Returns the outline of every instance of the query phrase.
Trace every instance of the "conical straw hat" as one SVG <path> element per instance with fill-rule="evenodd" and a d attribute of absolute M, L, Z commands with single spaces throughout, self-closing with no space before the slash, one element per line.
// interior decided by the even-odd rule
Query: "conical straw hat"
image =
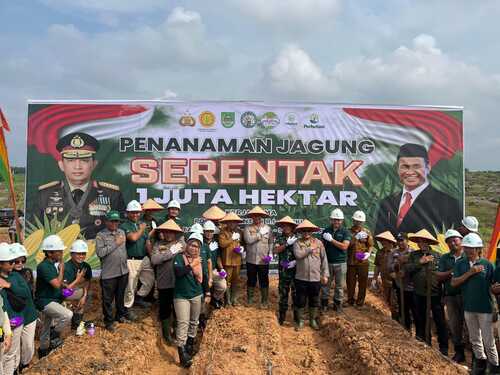
<path fill-rule="evenodd" d="M 375 236 L 375 239 L 380 240 L 385 240 L 389 241 L 393 243 L 397 243 L 396 239 L 390 231 L 385 231 Z"/>
<path fill-rule="evenodd" d="M 263 210 L 260 206 L 256 206 L 250 210 L 247 214 L 246 216 L 257 215 L 269 217 L 269 213 L 268 215 L 265 210 Z"/>
<path fill-rule="evenodd" d="M 168 230 L 178 232 L 183 232 L 181 228 L 179 226 L 174 220 L 170 219 L 168 220 L 156 228 L 154 229 L 157 230 Z"/>
<path fill-rule="evenodd" d="M 294 221 L 290 216 L 286 216 L 280 219 L 281 220 L 276 221 L 276 225 L 284 224 L 288 224 L 292 225 L 297 226 L 297 225 Z"/>
<path fill-rule="evenodd" d="M 231 212 L 231 213 L 226 214 L 223 219 L 219 220 L 222 222 L 227 222 L 234 221 L 241 222 L 243 221 L 239 216 L 234 213 Z"/>
<path fill-rule="evenodd" d="M 413 240 L 422 239 L 423 239 L 434 245 L 438 244 L 439 242 L 430 232 L 425 229 L 423 229 L 414 234 L 409 234 L 409 236 L 408 236 L 411 241 L 416 242 Z"/>
<path fill-rule="evenodd" d="M 157 210 L 162 210 L 165 208 L 159 204 L 153 199 L 148 199 L 142 206 L 143 210 L 152 210 L 150 211 Z"/>
<path fill-rule="evenodd" d="M 297 231 L 303 230 L 310 231 L 318 231 L 320 228 L 308 220 L 306 218 L 304 221 L 299 224 L 296 228 Z"/>
<path fill-rule="evenodd" d="M 215 205 L 214 205 L 204 212 L 202 215 L 203 218 L 209 220 L 213 220 L 218 221 L 224 218 L 226 214 L 222 209 Z"/>

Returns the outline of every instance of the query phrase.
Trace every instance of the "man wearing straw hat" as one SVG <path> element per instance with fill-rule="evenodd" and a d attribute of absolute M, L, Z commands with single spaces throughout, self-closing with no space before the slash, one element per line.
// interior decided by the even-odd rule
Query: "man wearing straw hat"
<path fill-rule="evenodd" d="M 276 225 L 281 228 L 281 234 L 276 238 L 274 250 L 278 255 L 279 265 L 279 312 L 278 321 L 280 325 L 283 325 L 286 319 L 286 315 L 288 308 L 288 302 L 290 293 L 291 291 L 292 300 L 294 311 L 294 321 L 297 320 L 296 298 L 295 283 L 294 285 L 296 263 L 295 256 L 293 252 L 293 246 L 297 240 L 294 231 L 297 225 L 291 217 L 286 216 L 276 222 Z"/>
<path fill-rule="evenodd" d="M 164 210 L 164 207 L 159 204 L 153 199 L 149 199 L 143 203 L 142 207 L 143 211 L 143 215 L 142 220 L 146 225 L 146 231 L 148 234 L 155 228 L 159 225 L 158 221 L 153 215 L 157 212 Z"/>
<path fill-rule="evenodd" d="M 221 252 L 221 257 L 222 267 L 226 270 L 227 274 L 226 283 L 227 281 L 226 300 L 227 305 L 235 305 L 238 303 L 239 283 L 239 277 L 244 249 L 242 245 L 243 237 L 238 225 L 243 221 L 240 217 L 234 213 L 229 213 L 219 222 L 224 225 L 224 226 L 219 235 L 219 244 Z"/>
<path fill-rule="evenodd" d="M 247 216 L 251 218 L 252 224 L 245 227 L 243 235 L 246 246 L 247 292 L 247 301 L 249 305 L 253 304 L 254 291 L 258 280 L 261 297 L 261 307 L 267 308 L 268 304 L 269 288 L 269 264 L 272 259 L 273 236 L 272 231 L 269 225 L 265 224 L 263 219 L 270 216 L 260 207 L 256 206 L 248 212 Z"/>
<path fill-rule="evenodd" d="M 396 244 L 396 240 L 390 231 L 386 231 L 376 235 L 375 238 L 383 247 L 377 251 L 375 258 L 375 271 L 373 277 L 376 283 L 380 274 L 381 280 L 382 290 L 385 302 L 388 304 L 391 309 L 392 316 L 395 320 L 396 314 L 394 307 L 394 302 L 392 299 L 392 280 L 388 266 L 388 259 Z"/>
<path fill-rule="evenodd" d="M 419 249 L 411 253 L 408 266 L 408 270 L 412 276 L 412 279 L 415 286 L 415 290 L 417 310 L 416 323 L 416 334 L 417 338 L 431 345 L 430 313 L 432 310 L 432 317 L 436 327 L 438 336 L 439 349 L 442 354 L 448 356 L 448 330 L 446 324 L 444 312 L 444 307 L 442 303 L 442 285 L 437 277 L 438 265 L 440 254 L 430 248 L 431 245 L 436 245 L 439 243 L 425 228 L 416 233 L 409 235 L 409 239 L 417 244 Z"/>
<path fill-rule="evenodd" d="M 304 325 L 304 310 L 307 299 L 309 304 L 309 311 L 310 327 L 315 330 L 319 329 L 318 320 L 319 296 L 321 284 L 325 285 L 328 281 L 329 275 L 329 266 L 327 257 L 323 243 L 312 236 L 312 232 L 317 232 L 320 228 L 315 225 L 308 220 L 305 220 L 296 227 L 296 232 L 300 234 L 300 239 L 294 243 L 293 249 L 296 260 L 296 272 L 295 277 L 296 295 L 297 317 L 296 328 L 301 329 Z"/>

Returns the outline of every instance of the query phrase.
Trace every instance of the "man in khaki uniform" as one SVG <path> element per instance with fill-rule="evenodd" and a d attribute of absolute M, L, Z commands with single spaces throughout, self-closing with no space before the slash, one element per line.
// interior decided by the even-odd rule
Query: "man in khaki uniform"
<path fill-rule="evenodd" d="M 368 282 L 369 261 L 368 259 L 373 249 L 374 241 L 371 232 L 363 226 L 366 219 L 364 212 L 360 211 L 356 211 L 353 215 L 353 225 L 350 230 L 352 234 L 352 239 L 348 250 L 347 261 L 348 266 L 347 273 L 347 277 L 348 305 L 354 305 L 355 301 L 355 296 L 356 284 L 358 284 L 358 295 L 356 301 L 356 306 L 363 306 L 366 294 L 366 290 Z"/>
<path fill-rule="evenodd" d="M 223 268 L 227 271 L 227 278 L 226 303 L 229 305 L 233 305 L 237 304 L 238 291 L 239 285 L 239 276 L 241 268 L 243 248 L 241 244 L 243 240 L 241 232 L 237 225 L 243 221 L 237 214 L 229 213 L 220 221 L 224 226 L 219 235 L 219 245 L 221 252 L 221 259 Z"/>

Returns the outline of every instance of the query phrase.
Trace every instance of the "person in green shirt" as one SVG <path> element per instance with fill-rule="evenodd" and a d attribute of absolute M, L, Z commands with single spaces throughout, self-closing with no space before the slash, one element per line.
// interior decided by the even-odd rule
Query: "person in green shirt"
<path fill-rule="evenodd" d="M 201 247 L 203 242 L 203 236 L 199 233 L 192 233 L 188 239 L 185 249 L 182 253 L 176 255 L 174 259 L 174 269 L 176 280 L 174 295 L 174 307 L 177 318 L 176 337 L 180 362 L 182 366 L 186 368 L 191 366 L 192 362 L 192 358 L 195 353 L 194 349 L 197 330 L 204 292 L 203 279 L 203 269 L 202 260 L 200 256 Z"/>
<path fill-rule="evenodd" d="M 35 307 L 30 288 L 20 274 L 13 272 L 14 260 L 17 256 L 16 248 L 4 243 L 0 244 L 0 276 L 5 283 L 0 293 L 4 301 L 4 307 L 9 316 L 12 329 L 12 343 L 9 349 L 5 351 L 2 363 L 5 374 L 13 374 L 20 365 L 21 351 L 21 337 L 28 334 L 30 338 L 30 345 L 26 350 L 31 350 L 31 357 L 33 356 L 34 348 L 34 338 L 38 313 Z"/>
<path fill-rule="evenodd" d="M 448 323 L 450 330 L 455 353 L 452 360 L 458 363 L 465 362 L 464 342 L 463 337 L 464 319 L 463 298 L 459 288 L 452 288 L 451 281 L 455 264 L 461 259 L 463 254 L 462 247 L 462 235 L 457 231 L 453 229 L 449 229 L 445 234 L 445 241 L 450 251 L 444 254 L 440 257 L 437 276 L 439 281 L 444 282 L 444 297 L 448 318 Z"/>
<path fill-rule="evenodd" d="M 328 307 L 329 296 L 332 282 L 335 284 L 334 288 L 333 307 L 338 313 L 342 313 L 342 306 L 344 294 L 344 289 L 346 285 L 347 263 L 347 252 L 352 237 L 350 231 L 343 226 L 344 215 L 341 209 L 337 208 L 332 211 L 330 218 L 331 226 L 325 229 L 322 234 L 323 242 L 327 256 L 330 276 L 326 285 L 321 286 L 321 305 L 322 311 L 326 311 Z"/>
<path fill-rule="evenodd" d="M 65 263 L 64 280 L 64 284 L 65 288 L 71 290 L 72 294 L 65 299 L 71 301 L 76 301 L 76 305 L 71 324 L 71 329 L 76 330 L 83 319 L 84 309 L 89 306 L 90 302 L 89 292 L 92 275 L 92 270 L 89 264 L 85 262 L 86 255 L 88 250 L 88 246 L 86 242 L 82 240 L 76 240 L 71 246 L 70 251 L 71 259 Z"/>
<path fill-rule="evenodd" d="M 150 307 L 150 304 L 143 299 L 148 296 L 154 286 L 155 276 L 150 260 L 150 254 L 147 250 L 146 242 L 148 238 L 147 227 L 146 223 L 142 222 L 140 219 L 142 212 L 142 206 L 138 201 L 133 200 L 128 203 L 126 210 L 127 214 L 127 218 L 119 227 L 124 231 L 126 236 L 126 246 L 128 259 L 127 264 L 129 272 L 127 288 L 125 294 L 125 307 L 130 308 L 135 304 L 136 306 L 146 308 Z M 137 290 L 139 280 L 141 284 Z"/>
<path fill-rule="evenodd" d="M 491 292 L 495 293 L 499 289 L 493 283 L 498 272 L 495 276 L 492 264 L 480 256 L 483 246 L 482 240 L 477 233 L 470 233 L 462 239 L 462 245 L 465 255 L 455 264 L 451 281 L 451 287 L 460 288 L 463 297 L 464 307 L 464 315 L 474 356 L 473 357 L 472 374 L 484 374 L 489 363 L 490 374 L 500 374 L 498 351 L 495 344 L 493 322 L 493 301 Z"/>
<path fill-rule="evenodd" d="M 436 327 L 440 352 L 447 357 L 448 353 L 448 330 L 445 319 L 444 308 L 442 301 L 442 285 L 437 277 L 437 273 L 440 254 L 430 248 L 431 245 L 436 245 L 439 243 L 425 228 L 416 233 L 409 235 L 409 239 L 417 244 L 419 249 L 410 253 L 407 270 L 410 274 L 415 287 L 415 292 L 417 309 L 417 313 L 415 317 L 416 333 L 417 338 L 431 345 L 430 337 L 432 333 L 427 331 L 428 325 L 430 325 L 427 300 L 430 296 L 430 303 L 429 310 L 432 311 L 432 318 Z"/>
<path fill-rule="evenodd" d="M 63 306 L 61 303 L 63 299 L 62 293 L 64 272 L 64 262 L 62 262 L 63 251 L 66 247 L 60 237 L 56 235 L 50 235 L 42 241 L 41 249 L 45 255 L 44 259 L 37 267 L 36 289 L 35 296 L 35 303 L 38 309 L 43 312 L 42 319 L 42 327 L 40 333 L 40 345 L 38 353 L 40 358 L 48 355 L 50 351 L 62 345 L 63 341 L 60 336 L 67 323 L 71 321 L 73 315 L 72 311 Z M 51 327 L 54 323 L 53 332 Z"/>

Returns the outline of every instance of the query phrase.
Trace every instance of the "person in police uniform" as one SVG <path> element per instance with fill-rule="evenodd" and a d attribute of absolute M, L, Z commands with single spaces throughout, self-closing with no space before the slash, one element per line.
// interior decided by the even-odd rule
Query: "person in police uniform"
<path fill-rule="evenodd" d="M 99 148 L 99 143 L 95 138 L 85 133 L 78 132 L 68 134 L 60 139 L 55 147 L 61 153 L 61 159 L 57 164 L 65 176 L 65 180 L 55 181 L 39 186 L 38 197 L 39 208 L 35 211 L 42 223 L 44 214 L 51 220 L 55 215 L 60 222 L 68 215 L 68 224 L 76 223 L 80 225 L 86 239 L 93 239 L 99 231 L 104 228 L 104 217 L 109 210 L 125 211 L 125 205 L 122 194 L 118 186 L 105 182 L 92 180 L 91 175 L 97 164 L 95 154 Z"/>

